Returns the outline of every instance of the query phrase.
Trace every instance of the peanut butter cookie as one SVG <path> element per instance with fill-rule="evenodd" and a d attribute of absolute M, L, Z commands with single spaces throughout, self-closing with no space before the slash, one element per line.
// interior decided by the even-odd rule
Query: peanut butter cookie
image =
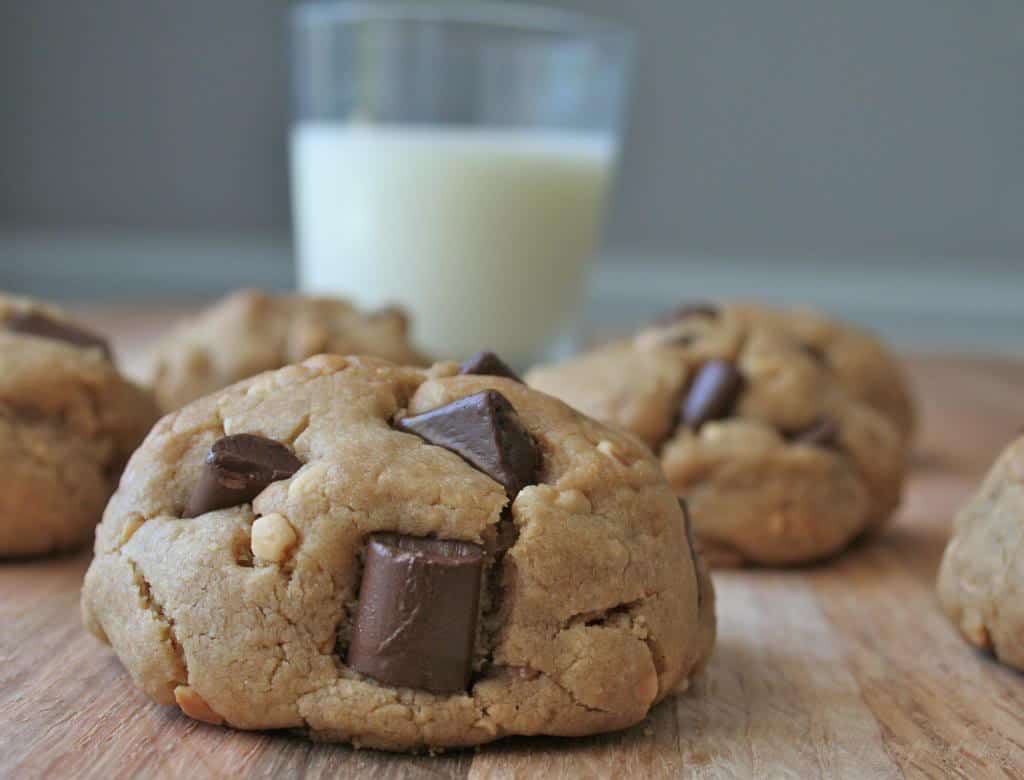
<path fill-rule="evenodd" d="M 583 735 L 626 727 L 641 720 L 656 702 L 686 686 L 710 654 L 714 636 L 714 594 L 707 574 L 689 544 L 684 514 L 652 455 L 630 435 L 609 429 L 521 383 L 492 355 L 421 371 L 366 357 L 319 356 L 239 383 L 167 415 L 135 454 L 105 514 L 83 592 L 84 624 L 112 646 L 142 691 L 196 719 L 246 729 L 299 729 L 313 738 L 400 751 L 476 745 L 514 734 Z"/>
<path fill-rule="evenodd" d="M 990 651 L 1004 663 L 1024 670 L 1024 557 L 1021 553 L 1024 548 L 1024 437 L 1020 437 L 1008 447 L 994 465 L 977 492 L 955 518 L 953 536 L 945 551 L 938 576 L 938 596 L 943 609 L 967 641 L 978 648 Z"/>
<path fill-rule="evenodd" d="M 733 565 L 748 561 L 768 565 L 796 564 L 833 555 L 862 533 L 883 523 L 899 503 L 912 416 L 900 373 L 873 340 L 811 314 L 775 312 L 744 305 L 693 304 L 628 339 L 609 344 L 562 364 L 534 369 L 527 376 L 528 384 L 562 399 L 587 414 L 629 430 L 657 452 L 672 488 L 691 503 L 696 534 L 712 565 Z M 858 366 L 869 367 L 878 375 L 855 381 Z"/>
<path fill-rule="evenodd" d="M 127 459 L 159 415 L 150 394 L 120 376 L 105 340 L 72 322 L 60 309 L 30 300 L 0 295 L 0 468 L 3 484 L 0 494 L 0 557 L 32 555 L 71 548 L 88 542 Z"/>
<path fill-rule="evenodd" d="M 363 314 L 344 300 L 300 295 L 275 295 L 247 289 L 234 292 L 207 309 L 182 323 L 157 345 L 152 356 L 152 381 L 159 405 L 166 411 L 176 409 L 193 400 L 257 373 L 281 367 L 320 353 L 373 355 L 402 364 L 423 365 L 426 360 L 410 346 L 407 335 L 408 323 L 404 313 L 392 308 Z"/>

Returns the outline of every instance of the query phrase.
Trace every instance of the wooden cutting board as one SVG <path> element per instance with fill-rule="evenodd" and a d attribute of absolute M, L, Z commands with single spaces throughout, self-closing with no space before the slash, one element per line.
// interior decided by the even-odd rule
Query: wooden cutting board
<path fill-rule="evenodd" d="M 904 509 L 885 534 L 826 565 L 785 572 L 754 570 L 716 573 L 720 639 L 708 671 L 688 694 L 662 702 L 644 723 L 622 733 L 586 739 L 513 739 L 480 749 L 433 757 L 410 757 L 311 743 L 278 734 L 237 732 L 190 721 L 174 709 L 154 705 L 136 690 L 112 653 L 81 630 L 78 609 L 79 588 L 89 554 L 0 565 L 0 777 L 349 777 L 363 773 L 375 777 L 694 777 L 723 778 L 1024 777 L 1024 677 L 969 649 L 938 610 L 932 587 L 952 516 L 996 454 L 1024 422 L 1024 362 L 933 356 L 907 360 L 922 401 L 924 422 Z M 146 322 L 98 317 L 97 321 L 136 337 L 161 329 L 150 316 Z"/>

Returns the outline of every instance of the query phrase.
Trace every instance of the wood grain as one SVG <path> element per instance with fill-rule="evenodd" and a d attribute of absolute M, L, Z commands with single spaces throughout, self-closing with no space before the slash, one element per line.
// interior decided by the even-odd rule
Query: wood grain
<path fill-rule="evenodd" d="M 721 638 L 711 665 L 691 691 L 659 705 L 645 723 L 621 733 L 581 740 L 514 739 L 482 749 L 433 757 L 396 756 L 332 745 L 315 745 L 287 735 L 235 732 L 190 721 L 173 709 L 156 706 L 136 691 L 114 656 L 80 628 L 77 596 L 89 555 L 0 564 L 0 777 L 258 777 L 503 778 L 507 777 L 884 778 L 897 777 L 1024 778 L 1024 677 L 967 648 L 937 609 L 932 585 L 952 516 L 997 452 L 1024 422 L 1024 362 L 932 356 L 908 360 L 923 403 L 924 421 L 905 507 L 890 529 L 828 564 L 787 572 L 756 570 L 716 573 Z M 149 321 L 121 333 L 155 333 L 160 313 L 132 315 Z M 126 362 L 137 367 L 138 353 L 124 340 Z M 96 318 L 109 327 L 124 322 L 101 312 Z"/>

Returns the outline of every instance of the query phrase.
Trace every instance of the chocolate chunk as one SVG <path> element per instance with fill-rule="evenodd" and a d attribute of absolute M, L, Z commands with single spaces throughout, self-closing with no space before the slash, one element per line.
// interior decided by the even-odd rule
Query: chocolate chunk
<path fill-rule="evenodd" d="M 82 348 L 99 348 L 107 358 L 112 358 L 112 352 L 105 338 L 66 322 L 53 319 L 39 312 L 20 312 L 6 322 L 6 329 L 12 332 L 36 336 L 47 339 L 61 341 Z"/>
<path fill-rule="evenodd" d="M 401 419 L 395 424 L 399 430 L 417 435 L 431 444 L 450 450 L 487 475 L 504 486 L 509 497 L 513 499 L 522 487 L 534 482 L 540 466 L 540 454 L 532 438 L 522 425 L 514 409 L 505 397 L 496 391 L 488 390 L 464 398 L 422 414 Z"/>
<path fill-rule="evenodd" d="M 346 661 L 350 668 L 392 687 L 405 687 L 443 693 L 463 692 L 470 682 L 485 550 L 477 544 L 404 536 L 391 533 L 376 533 L 371 535 L 366 548 L 358 605 Z"/>
<path fill-rule="evenodd" d="M 838 446 L 839 440 L 839 426 L 833 418 L 825 416 L 816 420 L 807 428 L 791 436 L 791 442 L 826 448 L 832 448 Z"/>
<path fill-rule="evenodd" d="M 713 360 L 704 364 L 693 381 L 683 404 L 682 417 L 683 423 L 695 430 L 706 422 L 727 417 L 731 412 L 743 387 L 743 376 L 731 363 L 720 360 Z"/>
<path fill-rule="evenodd" d="M 479 351 L 460 365 L 459 373 L 463 375 L 486 375 L 504 377 L 522 383 L 521 378 L 492 351 Z"/>
<path fill-rule="evenodd" d="M 718 316 L 719 311 L 718 307 L 711 303 L 698 301 L 684 304 L 657 318 L 654 322 L 655 325 L 662 326 L 667 326 L 688 318 L 697 317 L 712 319 Z"/>
<path fill-rule="evenodd" d="M 207 512 L 250 502 L 271 483 L 291 477 L 301 468 L 302 462 L 284 445 L 274 440 L 253 434 L 236 434 L 221 438 L 212 445 L 199 480 L 194 487 L 183 514 L 185 518 L 195 517 Z"/>
<path fill-rule="evenodd" d="M 703 605 L 703 589 L 701 581 L 699 555 L 692 529 L 692 524 L 687 501 L 679 497 L 678 502 L 683 514 L 685 531 L 689 546 L 691 561 L 693 566 L 696 582 L 698 610 Z"/>

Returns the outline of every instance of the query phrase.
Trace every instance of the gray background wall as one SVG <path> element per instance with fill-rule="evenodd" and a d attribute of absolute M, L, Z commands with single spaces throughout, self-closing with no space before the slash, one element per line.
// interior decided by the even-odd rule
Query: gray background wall
<path fill-rule="evenodd" d="M 637 30 L 640 44 L 632 123 L 607 240 L 612 248 L 663 255 L 690 253 L 877 255 L 1024 258 L 1024 4 L 1016 0 L 638 0 L 547 0 L 552 3 L 625 20 Z M 283 0 L 0 0 L 0 228 L 83 229 L 285 233 L 289 223 L 285 147 L 287 93 Z"/>

